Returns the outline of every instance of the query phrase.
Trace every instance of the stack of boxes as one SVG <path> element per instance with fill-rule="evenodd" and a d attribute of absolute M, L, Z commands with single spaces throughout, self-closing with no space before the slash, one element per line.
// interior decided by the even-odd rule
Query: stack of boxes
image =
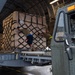
<path fill-rule="evenodd" d="M 34 39 L 33 40 L 33 45 L 32 43 L 34 50 L 41 50 L 45 48 L 46 46 L 46 39 L 47 38 L 43 37 L 43 34 L 46 30 L 46 24 L 45 17 L 40 16 L 36 16 L 34 15 L 21 12 L 16 11 L 12 13 L 5 19 L 4 18 L 3 25 L 3 31 L 4 29 L 3 34 L 3 42 L 2 47 L 4 52 L 11 52 L 15 50 L 15 49 L 19 49 L 26 50 L 30 49 L 30 47 L 26 42 L 26 34 L 28 34 L 28 32 L 33 35 Z M 24 30 L 26 27 L 27 31 L 26 30 L 24 35 L 21 31 L 20 33 L 20 30 Z"/>

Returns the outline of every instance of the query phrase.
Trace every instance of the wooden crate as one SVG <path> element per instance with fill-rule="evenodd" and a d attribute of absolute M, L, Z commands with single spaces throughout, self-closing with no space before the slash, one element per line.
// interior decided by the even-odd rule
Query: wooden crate
<path fill-rule="evenodd" d="M 33 42 L 33 46 L 34 50 L 38 50 L 39 49 L 40 50 L 46 47 L 46 38 L 38 34 L 41 34 L 46 31 L 46 27 L 45 29 L 46 24 L 45 17 L 40 16 L 39 15 L 37 19 L 36 16 L 31 14 L 24 13 L 16 11 L 12 13 L 5 19 L 4 18 L 3 25 L 3 30 L 4 28 L 3 35 L 3 43 L 2 47 L 5 52 L 11 52 L 18 48 L 21 49 L 26 50 L 30 49 L 29 45 L 27 44 L 25 40 L 26 40 L 26 34 L 24 34 L 21 32 L 19 32 L 25 28 L 27 28 L 28 31 L 32 34 L 33 34 L 34 39 Z M 27 31 L 26 33 L 28 34 Z"/>

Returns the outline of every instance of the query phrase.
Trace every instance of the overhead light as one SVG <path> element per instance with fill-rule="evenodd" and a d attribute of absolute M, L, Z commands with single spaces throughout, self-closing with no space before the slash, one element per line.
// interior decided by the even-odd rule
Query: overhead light
<path fill-rule="evenodd" d="M 59 0 L 55 0 L 51 2 L 49 3 L 52 4 L 58 1 Z"/>

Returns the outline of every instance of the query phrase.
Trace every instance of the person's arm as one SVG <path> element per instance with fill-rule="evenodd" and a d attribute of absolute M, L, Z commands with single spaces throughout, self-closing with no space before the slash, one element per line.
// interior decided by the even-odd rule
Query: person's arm
<path fill-rule="evenodd" d="M 19 33 L 23 33 L 23 29 L 20 29 L 20 27 L 17 27 L 17 29 Z"/>

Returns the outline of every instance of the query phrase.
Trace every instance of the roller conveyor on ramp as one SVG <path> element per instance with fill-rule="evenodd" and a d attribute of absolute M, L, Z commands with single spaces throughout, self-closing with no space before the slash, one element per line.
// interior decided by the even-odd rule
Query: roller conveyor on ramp
<path fill-rule="evenodd" d="M 20 67 L 29 66 L 33 64 L 26 62 L 22 60 L 17 57 L 16 58 L 16 54 L 0 54 L 0 66 L 4 66 L 15 67 Z"/>
<path fill-rule="evenodd" d="M 21 58 L 25 61 L 31 62 L 32 64 L 36 63 L 41 64 L 47 63 L 51 63 L 52 58 L 51 57 L 51 51 L 22 51 L 20 57 Z"/>
<path fill-rule="evenodd" d="M 48 56 L 47 55 L 46 57 L 44 52 L 39 52 L 41 51 L 37 52 L 38 51 L 33 52 L 26 52 L 28 51 L 25 52 L 21 53 L 23 52 L 17 53 L 4 53 L 2 54 L 1 52 L 0 57 L 0 66 L 4 66 L 17 67 L 21 67 L 33 65 L 40 65 L 47 63 L 51 63 L 51 59 L 52 61 L 51 56 L 52 55 Z M 49 53 L 49 52 L 48 51 L 48 53 Z M 43 55 L 42 56 L 42 54 L 43 54 Z M 37 64 L 35 64 L 35 63 L 36 63 Z"/>

